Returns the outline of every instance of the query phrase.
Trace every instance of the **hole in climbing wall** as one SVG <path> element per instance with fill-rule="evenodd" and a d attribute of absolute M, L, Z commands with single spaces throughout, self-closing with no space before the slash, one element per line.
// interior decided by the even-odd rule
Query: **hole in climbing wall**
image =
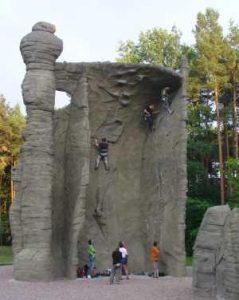
<path fill-rule="evenodd" d="M 65 107 L 70 104 L 70 101 L 71 95 L 65 92 L 56 91 L 55 100 L 55 109 L 59 109 Z"/>

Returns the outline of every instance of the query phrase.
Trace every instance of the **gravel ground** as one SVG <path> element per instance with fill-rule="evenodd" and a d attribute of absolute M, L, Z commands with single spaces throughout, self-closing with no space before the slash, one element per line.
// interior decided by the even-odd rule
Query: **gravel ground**
<path fill-rule="evenodd" d="M 151 278 L 146 276 L 141 276 L 131 275 L 129 280 L 123 280 L 118 284 L 109 285 L 109 277 L 101 277 L 92 279 L 61 280 L 50 282 L 24 282 L 13 280 L 13 266 L 2 266 L 0 269 L 0 300 L 84 300 L 108 300 L 106 299 L 115 300 L 157 300 L 192 300 L 192 277 L 187 277 L 177 278 L 169 276 L 161 277 L 158 279 Z"/>

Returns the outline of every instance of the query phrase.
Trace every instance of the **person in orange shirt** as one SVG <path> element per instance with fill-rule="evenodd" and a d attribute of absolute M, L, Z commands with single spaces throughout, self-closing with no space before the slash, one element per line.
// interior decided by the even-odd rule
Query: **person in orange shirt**
<path fill-rule="evenodd" d="M 158 278 L 159 276 L 158 263 L 160 256 L 160 250 L 158 246 L 156 241 L 155 241 L 152 246 L 150 252 L 150 259 L 152 263 L 153 273 L 153 278 Z"/>

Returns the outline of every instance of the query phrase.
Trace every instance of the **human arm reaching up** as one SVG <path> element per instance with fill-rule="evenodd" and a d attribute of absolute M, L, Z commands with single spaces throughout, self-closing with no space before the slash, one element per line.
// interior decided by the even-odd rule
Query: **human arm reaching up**
<path fill-rule="evenodd" d="M 99 143 L 97 138 L 95 138 L 95 145 L 98 149 L 99 146 Z"/>

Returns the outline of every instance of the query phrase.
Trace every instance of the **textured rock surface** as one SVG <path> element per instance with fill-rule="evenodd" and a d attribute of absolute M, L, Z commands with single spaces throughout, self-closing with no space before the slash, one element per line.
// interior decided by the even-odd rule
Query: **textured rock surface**
<path fill-rule="evenodd" d="M 35 240 L 41 251 L 47 251 L 48 257 L 56 267 L 52 268 L 49 260 L 45 270 L 38 270 L 39 275 L 22 275 L 23 269 L 16 260 L 15 267 L 15 277 L 19 279 L 46 279 L 46 272 L 56 277 L 65 276 L 72 278 L 76 275 L 76 266 L 87 263 L 86 245 L 89 238 L 93 239 L 97 250 L 96 266 L 100 269 L 111 267 L 111 254 L 119 240 L 124 240 L 128 246 L 129 254 L 129 266 L 131 271 L 149 271 L 149 248 L 154 240 L 158 240 L 162 251 L 162 266 L 167 274 L 180 276 L 185 274 L 184 221 L 186 190 L 186 112 L 185 89 L 186 65 L 184 61 L 180 74 L 161 67 L 110 63 L 57 63 L 54 67 L 54 72 L 40 60 L 41 65 L 36 74 L 30 74 L 30 80 L 37 80 L 31 84 L 23 82 L 23 95 L 27 107 L 29 122 L 26 132 L 26 142 L 22 152 L 18 196 L 12 208 L 11 221 L 14 238 L 15 255 L 25 251 L 29 251 L 28 242 L 24 237 L 24 225 L 33 222 L 39 229 L 39 237 L 34 230 L 28 232 L 29 240 Z M 102 165 L 98 171 L 93 170 L 96 153 L 94 138 L 105 136 L 110 143 L 110 171 L 105 171 Z M 51 81 L 45 73 L 46 69 L 53 77 L 51 87 L 54 91 L 54 81 L 57 90 L 67 92 L 71 97 L 71 103 L 67 107 L 52 113 L 54 100 L 46 94 L 41 96 L 42 91 Z M 142 117 L 144 106 L 149 103 L 154 103 L 159 112 L 155 118 L 155 132 L 149 133 Z M 171 86 L 170 103 L 174 113 L 170 116 L 160 102 L 159 95 L 162 89 L 167 86 Z M 46 135 L 46 148 L 36 160 L 32 155 L 39 152 L 38 144 L 42 145 L 42 139 L 38 131 L 32 130 L 31 120 L 42 134 Z M 29 143 L 27 133 L 38 143 L 30 153 L 31 157 L 24 158 L 25 149 Z M 50 56 L 56 58 L 59 53 L 56 49 L 47 43 Z M 28 69 L 36 66 L 28 52 L 29 58 L 24 58 Z M 44 23 L 33 27 L 41 32 L 48 26 Z M 47 231 L 39 226 L 42 218 L 46 221 Z M 29 217 L 24 211 L 28 204 L 35 214 L 30 211 Z M 25 256 L 21 258 L 27 269 L 29 260 Z M 27 89 L 39 97 L 31 97 L 24 91 Z M 36 164 L 41 168 L 29 170 L 25 168 Z M 46 33 L 53 36 L 54 27 L 50 27 Z M 32 114 L 31 108 L 33 104 L 36 114 Z M 42 48 L 40 41 L 34 46 Z M 48 171 L 50 176 L 40 176 Z M 41 102 L 47 105 L 43 110 Z M 23 178 L 27 178 L 27 182 L 23 184 Z M 50 120 L 44 118 L 46 113 Z M 21 231 L 16 225 L 20 223 Z M 52 124 L 54 120 L 54 127 L 52 132 Z M 34 58 L 38 60 L 38 53 Z"/>
<path fill-rule="evenodd" d="M 11 222 L 13 237 L 13 247 L 15 254 L 14 260 L 15 278 L 23 280 L 36 279 L 48 279 L 54 277 L 52 253 L 52 191 L 54 162 L 53 147 L 53 119 L 55 95 L 55 84 L 54 67 L 55 61 L 62 51 L 62 41 L 53 34 L 53 29 L 52 25 L 45 23 L 38 23 L 33 27 L 33 31 L 22 39 L 20 47 L 23 58 L 27 67 L 27 71 L 22 86 L 22 92 L 27 111 L 27 126 L 24 134 L 25 142 L 22 148 L 21 159 L 21 163 L 17 172 L 18 176 L 17 187 L 17 197 L 11 210 Z"/>
<path fill-rule="evenodd" d="M 186 143 L 185 122 L 185 105 L 182 93 L 182 77 L 178 74 L 163 68 L 138 65 L 112 64 L 108 63 L 63 64 L 57 63 L 56 68 L 57 89 L 66 91 L 72 95 L 72 104 L 67 109 L 59 111 L 56 124 L 56 141 L 65 134 L 65 145 L 71 144 L 72 153 L 66 157 L 69 164 L 80 166 L 77 162 L 82 156 L 78 143 L 88 151 L 89 139 L 92 141 L 89 156 L 83 156 L 90 172 L 89 178 L 87 171 L 82 175 L 81 168 L 73 172 L 71 168 L 61 166 L 65 159 L 65 154 L 60 145 L 56 145 L 56 154 L 59 170 L 64 170 L 65 176 L 70 182 L 74 180 L 71 186 L 80 185 L 82 176 L 89 180 L 85 198 L 85 205 L 74 208 L 75 216 L 82 215 L 86 216 L 84 224 L 79 220 L 73 223 L 80 236 L 71 242 L 77 247 L 78 240 L 78 254 L 71 258 L 76 262 L 80 259 L 81 264 L 87 262 L 86 251 L 86 245 L 89 238 L 94 240 L 97 250 L 97 267 L 104 268 L 111 266 L 111 252 L 119 240 L 124 240 L 129 247 L 130 257 L 130 267 L 132 271 L 141 271 L 149 269 L 149 247 L 154 239 L 158 240 L 162 249 L 163 262 L 167 273 L 175 275 L 181 275 L 185 273 L 184 262 L 184 213 L 186 182 L 185 165 L 185 147 Z M 94 162 L 96 154 L 96 150 L 94 146 L 94 137 L 106 137 L 110 142 L 110 172 L 106 172 L 102 166 L 98 171 L 94 171 Z M 161 110 L 156 120 L 156 131 L 149 135 L 142 118 L 142 112 L 145 105 L 152 102 Z M 158 96 L 162 87 L 171 85 L 173 90 L 171 102 L 175 114 L 169 115 L 161 105 Z M 63 197 L 74 206 L 79 202 L 70 188 L 65 194 L 57 193 L 56 201 Z M 88 86 L 87 102 L 83 103 L 79 94 L 82 90 L 80 78 L 85 78 Z M 84 116 L 88 118 L 85 122 L 90 130 L 84 130 L 85 138 L 80 136 L 82 131 L 76 128 L 76 121 L 84 120 Z M 64 177 L 60 176 L 57 185 L 60 187 L 64 186 Z M 82 110 L 90 111 L 88 117 L 86 112 L 81 119 Z M 67 110 L 69 118 L 67 123 L 66 117 Z M 70 123 L 72 118 L 76 118 L 74 122 Z M 61 113 L 65 122 L 61 121 Z M 81 143 L 86 142 L 85 146 Z"/>
<path fill-rule="evenodd" d="M 239 267 L 238 269 L 239 261 L 239 208 L 231 210 L 226 204 L 225 206 L 211 207 L 206 213 L 202 222 L 199 233 L 196 240 L 194 248 L 193 279 L 194 300 L 207 299 L 235 300 L 239 298 Z"/>

